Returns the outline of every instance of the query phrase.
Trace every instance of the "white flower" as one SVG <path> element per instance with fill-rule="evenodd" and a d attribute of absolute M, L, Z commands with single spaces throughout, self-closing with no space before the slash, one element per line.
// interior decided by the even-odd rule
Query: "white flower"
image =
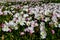
<path fill-rule="evenodd" d="M 28 27 L 29 30 L 34 30 L 34 28 L 32 27 Z"/>
<path fill-rule="evenodd" d="M 13 15 L 14 14 L 10 12 L 12 11 L 8 11 L 9 14 Z"/>
<path fill-rule="evenodd" d="M 43 22 L 41 22 L 40 26 L 45 26 L 45 23 Z"/>
<path fill-rule="evenodd" d="M 24 18 L 30 16 L 28 14 L 24 14 L 23 16 Z"/>
<path fill-rule="evenodd" d="M 8 25 L 9 23 L 9 26 L 16 26 L 17 24 L 12 21 L 9 21 Z"/>
<path fill-rule="evenodd" d="M 28 8 L 28 5 L 25 5 L 22 7 L 27 8 Z"/>
<path fill-rule="evenodd" d="M 22 12 L 19 14 L 23 14 L 23 10 Z"/>
<path fill-rule="evenodd" d="M 38 13 L 43 13 L 45 11 L 42 10 Z"/>
<path fill-rule="evenodd" d="M 34 33 L 34 28 L 32 27 L 28 27 L 30 33 Z"/>
<path fill-rule="evenodd" d="M 35 18 L 37 19 L 40 15 L 41 14 L 35 14 Z"/>
<path fill-rule="evenodd" d="M 29 17 L 28 20 L 31 20 L 32 18 L 33 17 Z"/>
<path fill-rule="evenodd" d="M 28 11 L 29 10 L 24 8 L 23 11 L 27 11 L 28 13 Z"/>
<path fill-rule="evenodd" d="M 12 17 L 19 17 L 19 13 L 17 13 Z"/>
<path fill-rule="evenodd" d="M 58 24 L 59 29 L 60 28 L 60 24 Z"/>
<path fill-rule="evenodd" d="M 29 27 L 23 30 L 26 32 L 33 33 L 34 33 L 34 28 L 33 27 Z"/>
<path fill-rule="evenodd" d="M 14 8 L 11 8 L 12 11 Z"/>
<path fill-rule="evenodd" d="M 60 14 L 56 14 L 58 18 L 60 18 Z"/>
<path fill-rule="evenodd" d="M 25 32 L 29 32 L 29 29 L 27 28 L 24 29 Z"/>
<path fill-rule="evenodd" d="M 11 7 L 16 8 L 16 6 L 12 5 L 11 6 Z"/>
<path fill-rule="evenodd" d="M 15 13 L 15 11 L 12 11 L 12 13 Z"/>
<path fill-rule="evenodd" d="M 46 29 L 44 28 L 46 27 L 42 26 L 40 27 L 40 31 L 42 31 Z"/>
<path fill-rule="evenodd" d="M 8 11 L 4 11 L 4 15 L 7 15 L 8 13 Z"/>
<path fill-rule="evenodd" d="M 9 25 L 8 22 L 5 21 L 5 24 L 8 26 Z"/>
<path fill-rule="evenodd" d="M 46 22 L 50 20 L 47 16 L 45 19 L 45 23 Z"/>
<path fill-rule="evenodd" d="M 38 23 L 35 23 L 35 26 L 38 26 Z"/>
<path fill-rule="evenodd" d="M 40 34 L 42 39 L 45 39 L 47 34 L 46 35 L 45 27 L 45 23 L 43 22 L 41 22 L 40 27 Z"/>
<path fill-rule="evenodd" d="M 49 11 L 47 9 L 44 14 L 47 15 L 49 15 Z"/>
<path fill-rule="evenodd" d="M 40 34 L 42 39 L 45 39 L 47 35 L 48 34 L 44 31 L 41 31 Z"/>
<path fill-rule="evenodd" d="M 20 22 L 20 25 L 25 25 L 24 22 Z"/>
<path fill-rule="evenodd" d="M 10 30 L 7 25 L 3 25 L 5 26 L 1 29 L 4 31 L 8 32 Z"/>
<path fill-rule="evenodd" d="M 15 26 L 14 29 L 17 30 L 18 28 L 19 27 Z"/>
<path fill-rule="evenodd" d="M 55 22 L 54 25 L 56 27 L 58 27 L 58 23 Z"/>
<path fill-rule="evenodd" d="M 56 16 L 52 16 L 52 20 L 53 22 L 57 22 L 57 17 Z"/>
<path fill-rule="evenodd" d="M 29 27 L 30 24 L 29 20 L 28 22 L 27 20 L 26 25 L 28 25 Z"/>

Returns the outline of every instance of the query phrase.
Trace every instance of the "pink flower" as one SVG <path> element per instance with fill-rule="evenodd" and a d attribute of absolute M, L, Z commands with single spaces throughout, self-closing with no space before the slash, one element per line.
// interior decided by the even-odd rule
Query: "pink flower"
<path fill-rule="evenodd" d="M 22 32 L 21 31 L 20 35 L 24 35 L 26 33 Z"/>
<path fill-rule="evenodd" d="M 9 29 L 9 33 L 10 32 L 13 30 Z"/>
<path fill-rule="evenodd" d="M 55 34 L 55 31 L 53 30 L 51 30 L 52 34 Z"/>

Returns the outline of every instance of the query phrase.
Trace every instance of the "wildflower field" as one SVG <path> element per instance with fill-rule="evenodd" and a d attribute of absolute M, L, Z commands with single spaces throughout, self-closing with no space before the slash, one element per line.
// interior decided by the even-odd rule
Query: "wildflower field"
<path fill-rule="evenodd" d="M 5 2 L 3 3 L 4 2 L 0 3 L 0 40 L 60 40 L 60 3 L 50 3 L 46 2 L 48 3 L 40 2 Z"/>

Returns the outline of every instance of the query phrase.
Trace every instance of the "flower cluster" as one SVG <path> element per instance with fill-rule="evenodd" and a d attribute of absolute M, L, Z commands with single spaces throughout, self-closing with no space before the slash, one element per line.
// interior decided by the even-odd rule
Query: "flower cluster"
<path fill-rule="evenodd" d="M 40 34 L 42 39 L 45 39 L 47 35 L 46 27 L 46 23 L 48 23 L 48 24 L 47 28 L 48 26 L 52 28 L 51 31 L 52 29 L 52 34 L 56 33 L 55 32 L 53 29 L 53 27 L 59 27 L 60 29 L 60 20 L 59 22 L 60 18 L 60 4 L 50 3 L 48 4 L 42 4 L 41 6 L 37 5 L 33 7 L 34 6 L 26 5 L 14 5 L 6 7 L 7 6 L 1 6 L 0 11 L 0 16 L 6 15 L 4 16 L 11 15 L 13 16 L 12 20 L 7 21 L 9 22 L 5 21 L 4 20 L 4 24 L 3 22 L 1 23 L 2 31 L 7 32 L 12 32 L 12 30 L 18 30 L 19 29 L 18 25 L 19 23 L 19 25 L 24 27 L 24 28 L 22 33 L 21 31 L 20 34 L 20 35 L 24 35 L 26 31 L 27 32 L 31 34 L 35 33 L 34 27 L 35 28 L 36 27 L 40 28 Z M 24 26 L 26 26 L 25 28 Z M 8 18 L 8 17 L 7 16 L 7 18 Z M 1 19 L 0 18 L 0 20 L 1 20 Z"/>

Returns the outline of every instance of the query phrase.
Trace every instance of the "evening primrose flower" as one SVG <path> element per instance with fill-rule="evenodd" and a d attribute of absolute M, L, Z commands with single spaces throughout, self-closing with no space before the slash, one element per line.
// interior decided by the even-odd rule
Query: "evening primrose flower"
<path fill-rule="evenodd" d="M 21 14 L 17 13 L 12 17 L 19 17 L 19 15 Z"/>
<path fill-rule="evenodd" d="M 35 17 L 34 18 L 38 19 L 40 15 L 41 14 L 35 14 Z"/>
<path fill-rule="evenodd" d="M 25 5 L 22 7 L 27 8 L 28 8 L 28 5 Z"/>
<path fill-rule="evenodd" d="M 24 14 L 23 16 L 24 18 L 30 16 L 28 14 Z"/>
<path fill-rule="evenodd" d="M 26 24 L 28 27 L 30 25 L 30 21 L 27 21 Z"/>
<path fill-rule="evenodd" d="M 56 16 L 52 16 L 52 20 L 53 22 L 57 22 L 57 20 L 58 20 Z"/>
<path fill-rule="evenodd" d="M 56 13 L 58 14 L 56 14 L 58 18 L 60 18 L 60 14 Z"/>
<path fill-rule="evenodd" d="M 58 27 L 58 22 L 55 22 L 54 25 L 56 27 Z"/>
<path fill-rule="evenodd" d="M 3 25 L 5 26 L 2 28 L 2 31 L 4 31 L 8 32 L 10 30 L 7 25 Z"/>
<path fill-rule="evenodd" d="M 14 9 L 12 12 L 13 13 L 15 13 Z"/>
<path fill-rule="evenodd" d="M 31 20 L 32 18 L 33 17 L 29 17 L 28 20 Z"/>
<path fill-rule="evenodd" d="M 40 28 L 40 32 L 41 31 L 45 30 L 45 27 L 41 26 Z"/>
<path fill-rule="evenodd" d="M 35 26 L 38 26 L 38 23 L 35 23 Z"/>
<path fill-rule="evenodd" d="M 28 32 L 32 34 L 33 32 L 34 34 L 34 27 L 29 27 L 23 30 L 26 32 Z"/>
<path fill-rule="evenodd" d="M 45 30 L 45 23 L 43 22 L 41 22 L 40 27 L 40 34 L 42 39 L 45 39 L 47 34 Z"/>
<path fill-rule="evenodd" d="M 25 32 L 29 32 L 29 29 L 27 28 L 24 29 Z"/>
<path fill-rule="evenodd" d="M 10 12 L 12 11 L 8 11 L 9 14 L 13 15 L 14 14 Z"/>
<path fill-rule="evenodd" d="M 60 28 L 60 24 L 58 24 L 59 29 Z"/>
<path fill-rule="evenodd" d="M 24 26 L 22 25 L 25 25 L 23 21 L 22 22 L 21 20 L 20 25 Z"/>
<path fill-rule="evenodd" d="M 28 27 L 30 33 L 34 33 L 34 28 L 32 27 Z"/>
<path fill-rule="evenodd" d="M 19 27 L 15 26 L 14 29 L 17 30 L 18 28 Z"/>
<path fill-rule="evenodd" d="M 49 21 L 50 19 L 51 18 L 47 17 L 45 18 L 45 22 Z"/>
<path fill-rule="evenodd" d="M 23 8 L 25 9 L 22 10 L 28 12 L 28 9 Z"/>
<path fill-rule="evenodd" d="M 6 15 L 8 14 L 8 11 L 5 11 L 3 12 L 5 16 Z"/>
<path fill-rule="evenodd" d="M 20 13 L 20 14 L 24 14 L 22 10 Z"/>
<path fill-rule="evenodd" d="M 17 24 L 13 22 L 15 21 L 9 21 L 8 25 L 9 23 L 9 26 L 16 26 Z"/>
<path fill-rule="evenodd" d="M 12 11 L 14 8 L 11 8 Z"/>
<path fill-rule="evenodd" d="M 47 10 L 46 9 L 44 14 L 46 15 L 49 15 L 49 11 Z"/>
<path fill-rule="evenodd" d="M 45 39 L 47 35 L 48 34 L 44 31 L 41 31 L 40 34 L 42 39 Z"/>

